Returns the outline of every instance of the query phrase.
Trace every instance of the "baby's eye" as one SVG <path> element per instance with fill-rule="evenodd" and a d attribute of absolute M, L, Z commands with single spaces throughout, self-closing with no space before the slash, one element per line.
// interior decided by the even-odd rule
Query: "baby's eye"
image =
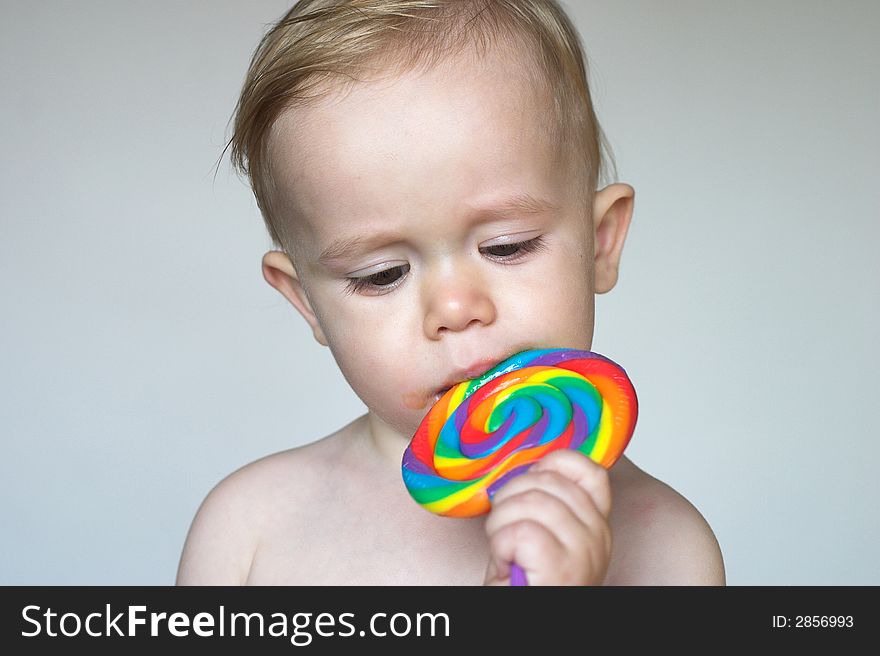
<path fill-rule="evenodd" d="M 517 260 L 528 254 L 543 250 L 547 247 L 542 236 L 539 236 L 526 241 L 493 245 L 480 248 L 480 252 L 498 261 L 508 262 Z"/>
<path fill-rule="evenodd" d="M 349 277 L 347 282 L 346 293 L 363 293 L 377 295 L 386 293 L 397 286 L 398 282 L 410 269 L 410 265 L 406 264 L 393 267 L 367 276 L 359 277 Z"/>

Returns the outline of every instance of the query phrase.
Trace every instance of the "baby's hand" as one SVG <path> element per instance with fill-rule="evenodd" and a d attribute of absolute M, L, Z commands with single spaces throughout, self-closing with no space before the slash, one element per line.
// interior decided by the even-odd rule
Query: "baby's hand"
<path fill-rule="evenodd" d="M 495 494 L 486 523 L 486 530 L 489 537 L 490 557 L 485 581 L 485 585 L 509 585 L 512 561 L 522 568 L 530 585 L 602 585 L 608 568 L 611 551 L 611 531 L 607 520 L 611 505 L 611 493 L 608 472 L 583 454 L 569 449 L 563 449 L 550 453 L 527 470 L 507 483 Z"/>

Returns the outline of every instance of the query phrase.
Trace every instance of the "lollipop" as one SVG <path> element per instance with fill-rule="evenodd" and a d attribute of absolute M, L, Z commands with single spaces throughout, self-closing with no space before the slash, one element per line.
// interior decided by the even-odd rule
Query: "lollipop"
<path fill-rule="evenodd" d="M 570 349 L 543 349 L 519 352 L 477 378 L 456 384 L 436 402 L 421 423 L 404 454 L 402 465 L 403 480 L 411 496 L 423 507 L 442 516 L 473 517 L 489 511 L 493 495 L 503 484 L 551 451 L 566 448 L 577 450 L 609 469 L 622 454 L 631 437 L 637 418 L 637 397 L 625 370 L 609 359 L 589 351 Z M 514 565 L 511 584 L 525 584 L 524 573 Z"/>

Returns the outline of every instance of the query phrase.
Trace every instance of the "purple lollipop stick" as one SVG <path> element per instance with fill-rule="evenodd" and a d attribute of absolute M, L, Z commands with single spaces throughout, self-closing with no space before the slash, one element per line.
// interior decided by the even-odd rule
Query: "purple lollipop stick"
<path fill-rule="evenodd" d="M 528 583 L 526 575 L 522 568 L 515 563 L 511 563 L 511 568 L 510 586 L 528 586 Z"/>

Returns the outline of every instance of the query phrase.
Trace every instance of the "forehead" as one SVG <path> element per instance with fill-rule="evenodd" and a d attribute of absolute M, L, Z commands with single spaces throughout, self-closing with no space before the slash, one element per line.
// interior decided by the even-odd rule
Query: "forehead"
<path fill-rule="evenodd" d="M 453 211 L 455 202 L 476 204 L 497 194 L 526 192 L 559 203 L 565 188 L 555 130 L 552 96 L 543 85 L 536 85 L 521 62 L 498 53 L 478 62 L 471 57 L 458 57 L 426 71 L 407 72 L 351 85 L 327 95 L 307 106 L 289 109 L 279 117 L 271 133 L 269 151 L 282 219 L 320 236 L 369 217 L 386 220 Z"/>

